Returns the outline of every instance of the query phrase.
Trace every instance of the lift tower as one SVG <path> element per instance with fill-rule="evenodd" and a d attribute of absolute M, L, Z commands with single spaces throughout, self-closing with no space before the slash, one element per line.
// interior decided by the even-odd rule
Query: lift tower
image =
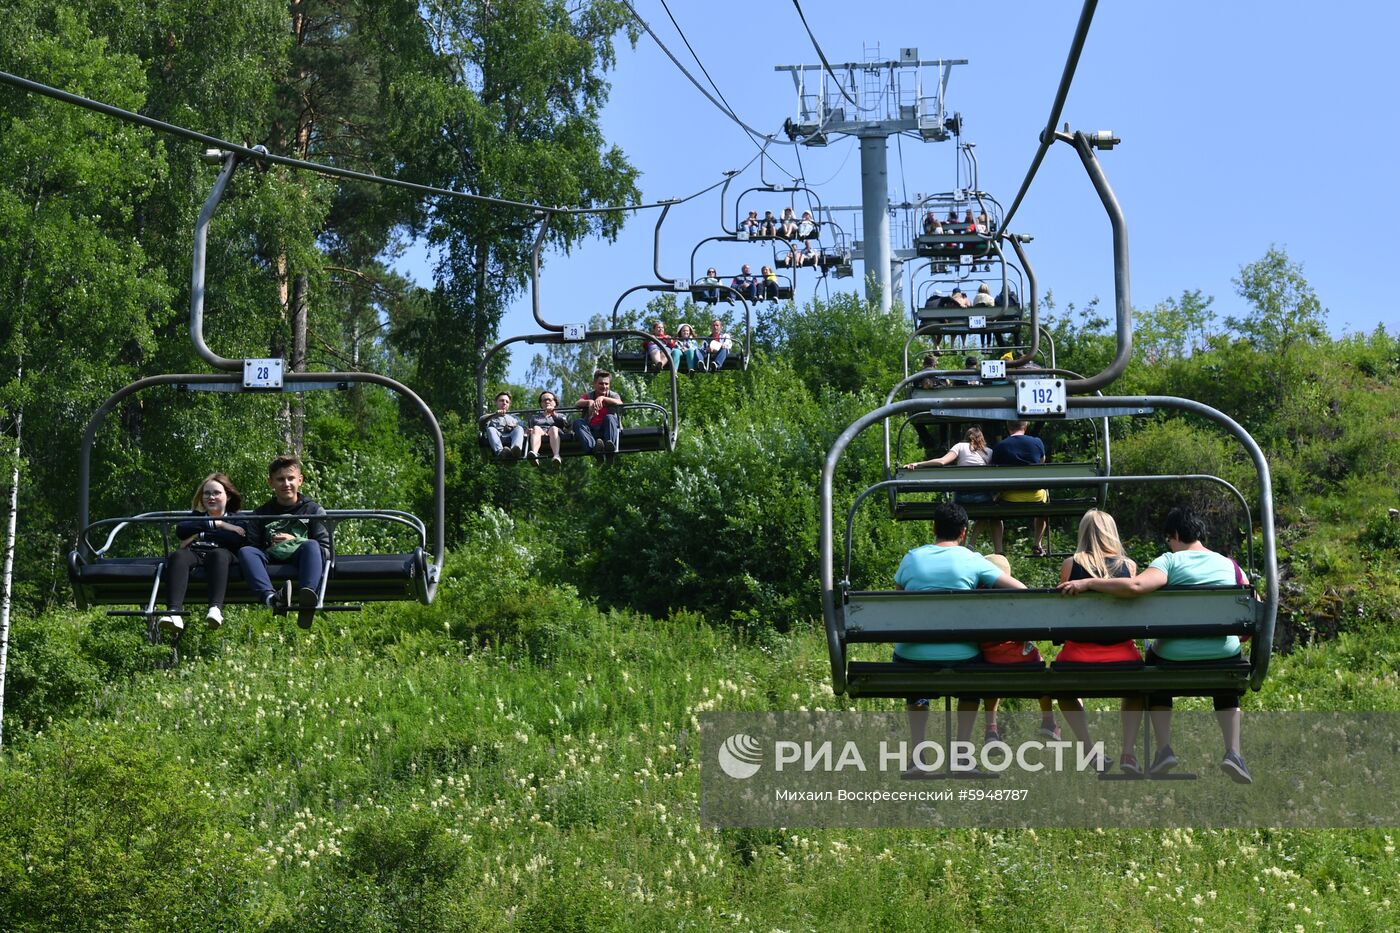
<path fill-rule="evenodd" d="M 887 140 L 893 134 L 910 133 L 925 141 L 943 141 L 957 132 L 957 118 L 948 119 L 943 108 L 946 87 L 953 65 L 967 64 L 967 60 L 920 60 L 916 48 L 901 48 L 898 60 L 881 61 L 877 45 L 872 61 L 824 65 L 778 65 L 774 70 L 791 72 L 797 94 L 798 118 L 785 121 L 788 138 L 808 146 L 826 146 L 833 135 L 854 136 L 860 140 L 862 184 L 863 247 L 860 255 L 864 262 L 868 297 L 878 294 L 882 310 L 891 309 L 892 275 L 888 212 Z"/>

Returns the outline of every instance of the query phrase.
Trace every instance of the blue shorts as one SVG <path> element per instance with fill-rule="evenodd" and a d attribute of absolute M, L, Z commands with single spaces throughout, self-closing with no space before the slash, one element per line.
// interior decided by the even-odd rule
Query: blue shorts
<path fill-rule="evenodd" d="M 970 658 L 955 660 L 918 660 L 901 657 L 897 652 L 892 652 L 892 660 L 897 663 L 933 669 L 955 669 L 960 665 L 969 662 L 982 662 L 981 654 Z M 906 708 L 910 710 L 921 709 L 926 711 L 929 707 L 929 698 L 906 698 Z M 980 701 L 980 697 L 976 696 L 959 695 L 954 698 L 960 702 L 965 701 L 976 703 Z"/>

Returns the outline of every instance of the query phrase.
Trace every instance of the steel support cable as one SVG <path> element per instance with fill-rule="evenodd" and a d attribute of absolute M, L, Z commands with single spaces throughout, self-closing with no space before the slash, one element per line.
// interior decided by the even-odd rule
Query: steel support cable
<path fill-rule="evenodd" d="M 1038 148 L 1021 186 L 1007 213 L 1002 217 L 1001 229 L 1010 229 L 1010 222 L 1027 192 L 1050 146 L 1054 141 L 1054 134 L 1077 69 L 1078 63 L 1097 4 L 1097 0 L 1085 0 L 1047 123 L 1040 135 Z"/>
<path fill-rule="evenodd" d="M 431 186 L 274 154 L 261 147 L 246 146 L 65 91 L 0 70 L 0 82 L 34 93 L 158 131 L 197 142 L 225 152 L 235 153 L 261 164 L 276 164 L 329 176 L 399 188 L 437 197 L 457 198 L 489 204 L 557 214 L 584 215 L 655 209 L 667 204 L 689 201 L 710 192 L 724 183 L 722 179 L 698 191 L 680 198 L 626 205 L 611 205 L 587 208 L 550 206 Z M 740 172 L 752 165 L 752 158 Z"/>
<path fill-rule="evenodd" d="M 799 145 L 794 141 L 778 139 L 770 134 L 766 134 L 747 124 L 732 111 L 718 100 L 707 90 L 699 82 L 659 38 L 647 21 L 640 16 L 630 0 L 622 0 L 623 4 L 662 51 L 705 98 L 731 120 L 750 133 L 783 145 Z"/>
<path fill-rule="evenodd" d="M 875 107 L 862 108 L 860 104 L 849 95 L 832 69 L 807 20 L 798 0 L 793 0 L 798 15 L 805 29 L 824 68 L 838 88 L 845 100 L 859 111 L 864 112 L 874 111 Z"/>
<path fill-rule="evenodd" d="M 734 110 L 725 97 L 697 54 L 669 7 L 666 0 L 661 0 L 662 6 L 692 57 L 730 115 L 734 114 Z M 768 144 L 774 137 L 767 137 L 757 136 L 745 128 L 746 135 L 755 145 L 759 146 L 760 154 L 764 153 Z M 762 144 L 758 143 L 760 138 L 766 141 Z"/>

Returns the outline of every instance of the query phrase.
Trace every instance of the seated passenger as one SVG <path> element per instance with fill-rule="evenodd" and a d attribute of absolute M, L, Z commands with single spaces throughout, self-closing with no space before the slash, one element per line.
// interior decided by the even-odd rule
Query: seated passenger
<path fill-rule="evenodd" d="M 608 462 L 615 456 L 620 441 L 621 419 L 623 401 L 618 393 L 611 389 L 611 373 L 605 370 L 596 370 L 593 376 L 592 390 L 584 393 L 579 399 L 576 407 L 580 412 L 580 417 L 573 422 L 572 427 L 584 453 L 596 455 Z"/>
<path fill-rule="evenodd" d="M 967 533 L 967 517 L 963 507 L 954 503 L 939 503 L 935 509 L 933 523 L 935 543 L 914 548 L 905 555 L 895 575 L 895 587 L 900 590 L 968 590 L 981 586 L 1025 590 L 1024 584 L 992 564 L 984 557 L 962 546 Z M 933 667 L 949 667 L 981 657 L 978 646 L 970 641 L 940 643 L 895 643 L 893 657 L 895 661 Z M 912 746 L 916 747 L 924 741 L 928 715 L 928 700 L 910 697 L 906 703 L 910 723 Z M 975 724 L 979 698 L 975 696 L 958 696 L 957 740 L 968 742 Z"/>
<path fill-rule="evenodd" d="M 1138 571 L 1135 562 L 1125 556 L 1115 521 L 1108 513 L 1091 508 L 1080 520 L 1075 554 L 1064 560 L 1060 569 L 1060 582 L 1098 578 L 1130 578 Z M 1130 639 L 1116 642 L 1093 642 L 1066 640 L 1055 659 L 1056 663 L 1140 663 L 1142 658 L 1135 640 Z M 1087 720 L 1082 701 L 1076 697 L 1058 697 L 1062 710 L 1080 742 L 1089 743 Z M 1138 773 L 1136 759 L 1130 748 L 1125 748 L 1120 762 L 1123 770 Z M 1136 721 L 1140 716 L 1140 705 L 1130 713 L 1134 720 L 1132 731 L 1136 732 Z M 1129 731 L 1128 709 L 1124 706 L 1123 726 L 1125 733 Z"/>
<path fill-rule="evenodd" d="M 985 209 L 978 214 L 976 221 L 977 232 L 984 234 L 988 234 L 994 231 L 994 226 Z"/>
<path fill-rule="evenodd" d="M 739 224 L 739 231 L 751 237 L 759 235 L 760 225 L 756 210 L 751 210 L 743 221 Z"/>
<path fill-rule="evenodd" d="M 298 586 L 297 599 L 297 625 L 305 630 L 312 627 L 320 598 L 319 586 L 324 567 L 331 557 L 332 541 L 329 527 L 325 521 L 314 521 L 311 517 L 325 515 L 325 510 L 316 502 L 300 494 L 304 476 L 298 460 L 290 455 L 273 459 L 268 468 L 268 484 L 275 496 L 254 510 L 254 515 L 282 517 L 275 521 L 250 525 L 248 546 L 239 549 L 238 558 L 245 578 L 259 601 L 271 607 L 274 601 L 274 590 L 269 571 L 269 563 L 290 563 L 296 565 Z"/>
<path fill-rule="evenodd" d="M 988 285 L 984 282 L 979 285 L 978 290 L 972 302 L 972 307 L 994 307 L 995 305 Z"/>
<path fill-rule="evenodd" d="M 742 267 L 741 274 L 733 278 L 731 282 L 731 287 L 740 292 L 743 297 L 749 301 L 757 301 L 759 297 L 759 280 L 752 275 L 750 265 L 746 263 Z"/>
<path fill-rule="evenodd" d="M 1030 423 L 1024 420 L 1009 423 L 1009 434 L 993 448 L 992 461 L 995 466 L 1037 465 L 1046 462 L 1046 453 L 1044 445 L 1040 438 L 1026 434 Z M 1012 489 L 1001 492 L 998 499 L 1004 502 L 1031 503 L 1048 503 L 1048 489 L 1037 489 Z M 1046 517 L 1037 516 L 1032 519 L 1033 539 L 1032 553 L 1037 556 L 1045 556 L 1043 544 L 1047 523 Z M 1002 521 L 997 521 L 992 530 L 995 553 L 1004 553 L 1003 543 L 1004 529 Z"/>
<path fill-rule="evenodd" d="M 798 223 L 796 218 L 792 214 L 791 209 L 787 209 L 781 222 L 779 229 L 779 236 L 784 239 L 789 240 L 795 240 L 798 236 Z"/>
<path fill-rule="evenodd" d="M 717 276 L 715 268 L 711 267 L 707 271 L 706 275 L 695 283 L 701 287 L 698 293 L 699 300 L 713 305 L 719 301 L 721 281 Z"/>
<path fill-rule="evenodd" d="M 560 454 L 561 440 L 573 436 L 568 419 L 557 410 L 557 395 L 546 390 L 540 393 L 537 399 L 540 410 L 528 419 L 529 431 L 529 450 L 527 456 L 539 466 L 541 462 L 539 458 L 541 443 L 548 436 L 552 463 L 557 467 L 563 466 Z"/>
<path fill-rule="evenodd" d="M 810 253 L 812 249 L 810 239 L 816 235 L 818 227 L 810 211 L 804 211 L 797 225 L 797 236 L 803 240 L 803 244 L 804 250 Z"/>
<path fill-rule="evenodd" d="M 991 466 L 992 449 L 987 445 L 981 427 L 973 426 L 967 429 L 964 441 L 954 445 L 947 453 L 940 457 L 903 464 L 901 469 L 912 470 L 926 467 L 955 465 L 961 467 L 967 466 L 980 467 Z M 954 491 L 953 501 L 959 504 L 984 504 L 992 501 L 993 493 L 979 491 Z M 969 523 L 967 547 L 975 547 L 976 535 L 975 524 Z"/>
<path fill-rule="evenodd" d="M 509 413 L 512 398 L 508 392 L 502 391 L 495 398 L 496 412 L 485 421 L 482 430 L 494 458 L 499 460 L 505 458 L 508 452 L 510 457 L 519 458 L 523 455 L 524 429 L 517 417 Z"/>
<path fill-rule="evenodd" d="M 679 353 L 680 363 L 688 373 L 694 373 L 699 367 L 700 345 L 694 334 L 693 329 L 688 323 L 684 323 L 679 326 L 675 341 L 674 352 Z"/>
<path fill-rule="evenodd" d="M 186 629 L 182 611 L 191 575 L 196 567 L 204 568 L 207 584 L 208 607 L 205 618 L 210 629 L 218 628 L 223 622 L 222 608 L 226 595 L 229 567 L 237 551 L 247 542 L 247 525 L 234 516 L 242 506 L 242 496 L 226 475 L 216 472 L 208 475 L 195 489 L 191 505 L 191 518 L 176 524 L 176 535 L 180 543 L 167 559 L 163 576 L 167 587 L 167 613 L 158 619 L 159 627 L 178 636 Z"/>
<path fill-rule="evenodd" d="M 702 342 L 702 352 L 703 356 L 702 369 L 712 371 L 722 370 L 732 348 L 732 337 L 723 330 L 723 323 L 718 318 L 712 321 L 710 334 Z"/>
<path fill-rule="evenodd" d="M 1141 574 L 1129 578 L 1100 576 L 1063 582 L 1058 588 L 1065 596 L 1090 590 L 1133 599 L 1167 586 L 1249 585 L 1246 577 L 1236 561 L 1205 548 L 1206 523 L 1189 507 L 1182 506 L 1170 510 L 1163 525 L 1168 551 L 1157 558 Z M 1241 642 L 1236 635 L 1195 638 L 1157 638 L 1148 648 L 1146 664 L 1164 667 L 1185 664 L 1195 667 L 1237 664 L 1241 658 Z M 1219 768 L 1236 783 L 1253 783 L 1240 750 L 1242 692 L 1228 691 L 1211 695 L 1226 751 Z M 1156 693 L 1148 698 L 1158 747 L 1148 773 L 1165 775 L 1179 763 L 1170 745 L 1172 695 Z M 1125 717 L 1123 770 L 1135 774 L 1142 772 L 1131 752 L 1136 742 L 1139 719 L 1136 715 L 1130 721 Z M 1140 700 L 1132 698 L 1124 702 L 1124 710 L 1141 709 Z"/>
<path fill-rule="evenodd" d="M 1043 664 L 1043 660 L 1034 643 L 1029 641 L 980 642 L 979 647 L 986 662 L 992 664 Z M 1000 697 L 983 697 L 985 724 L 984 742 L 1005 741 L 996 722 Z M 1054 740 L 1060 740 L 1060 730 L 1055 720 L 1051 698 L 1047 696 L 1038 698 L 1041 713 L 1040 736 Z M 997 554 L 986 555 L 987 560 L 1009 577 L 1011 573 L 1009 562 L 1005 556 Z M 1101 759 L 1097 763 L 1096 771 L 1103 772 L 1108 764 Z M 1086 729 L 1080 739 L 1087 745 L 1091 744 Z"/>
<path fill-rule="evenodd" d="M 759 226 L 760 236 L 765 236 L 769 237 L 776 236 L 779 228 L 779 223 L 772 211 L 765 211 L 765 215 Z"/>
<path fill-rule="evenodd" d="M 970 307 L 970 302 L 960 288 L 955 288 L 952 295 L 952 301 L 954 306 L 961 308 L 966 308 Z"/>
<path fill-rule="evenodd" d="M 646 350 L 647 356 L 647 369 L 655 371 L 662 371 L 669 362 L 673 367 L 678 365 L 680 353 L 675 348 L 675 340 L 664 332 L 664 323 L 658 319 L 653 322 L 651 333 L 654 339 L 647 342 Z"/>
<path fill-rule="evenodd" d="M 977 232 L 977 226 L 971 209 L 969 207 L 962 222 L 963 228 L 968 232 Z"/>
<path fill-rule="evenodd" d="M 1021 307 L 1016 291 L 1012 285 L 1008 284 L 996 295 L 995 303 L 996 307 L 1015 308 Z"/>
<path fill-rule="evenodd" d="M 773 269 L 769 266 L 765 265 L 762 269 L 764 296 L 766 300 L 773 301 L 778 300 L 780 285 L 780 281 Z"/>
<path fill-rule="evenodd" d="M 797 268 L 802 266 L 806 257 L 802 248 L 797 242 L 791 242 L 787 253 L 779 259 L 779 266 L 786 268 Z"/>
<path fill-rule="evenodd" d="M 931 235 L 942 233 L 942 226 L 933 209 L 926 212 L 922 221 L 922 229 L 924 234 Z"/>

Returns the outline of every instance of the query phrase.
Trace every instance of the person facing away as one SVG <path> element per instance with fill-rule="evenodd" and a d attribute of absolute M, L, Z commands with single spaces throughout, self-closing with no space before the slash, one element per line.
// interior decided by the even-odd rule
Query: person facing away
<path fill-rule="evenodd" d="M 555 467 L 563 466 L 560 454 L 562 438 L 573 436 L 568 419 L 557 410 L 558 399 L 554 393 L 546 390 L 540 393 L 536 401 L 541 410 L 529 417 L 529 449 L 527 456 L 540 466 L 540 448 L 544 439 L 548 437 L 552 462 Z"/>
<path fill-rule="evenodd" d="M 612 373 L 599 369 L 593 375 L 592 390 L 584 393 L 576 404 L 581 416 L 573 422 L 573 429 L 582 449 L 585 454 L 595 454 L 604 459 L 611 458 L 617 453 L 620 437 L 623 400 L 611 387 Z"/>
<path fill-rule="evenodd" d="M 986 282 L 980 284 L 977 292 L 972 302 L 972 307 L 995 307 L 994 299 Z"/>
<path fill-rule="evenodd" d="M 1169 511 L 1162 526 L 1168 549 L 1139 574 L 1132 577 L 1096 577 L 1068 580 L 1059 585 L 1060 592 L 1068 596 L 1092 590 L 1122 598 L 1137 598 L 1168 586 L 1248 586 L 1248 579 L 1235 561 L 1205 547 L 1206 522 L 1188 506 L 1179 506 Z M 1156 638 L 1149 646 L 1145 663 L 1168 668 L 1177 663 L 1194 667 L 1235 665 L 1241 661 L 1241 641 L 1236 635 L 1191 638 Z M 1236 783 L 1253 783 L 1240 749 L 1242 691 L 1224 691 L 1211 694 L 1225 749 L 1219 768 Z M 1173 695 L 1155 693 L 1147 698 L 1158 745 L 1148 773 L 1163 774 L 1176 767 L 1179 762 L 1170 745 Z M 1126 759 L 1121 766 L 1128 773 L 1142 773 L 1130 752 L 1136 741 L 1139 718 L 1133 715 L 1130 726 L 1125 716 L 1124 745 Z M 1124 709 L 1141 709 L 1140 700 L 1125 700 Z"/>
<path fill-rule="evenodd" d="M 523 455 L 524 429 L 519 419 L 509 413 L 512 398 L 509 392 L 502 391 L 495 396 L 496 411 L 485 420 L 482 430 L 493 456 L 497 459 L 502 459 L 508 452 L 510 456 L 518 458 Z"/>
<path fill-rule="evenodd" d="M 1029 421 L 1016 421 L 1009 423 L 1009 434 L 996 444 L 993 450 L 992 463 L 996 466 L 1038 465 L 1046 461 L 1046 452 L 1043 442 L 1037 437 L 1028 435 Z M 1037 489 L 1011 489 L 1000 492 L 1000 501 L 1023 503 L 1048 503 L 1048 489 Z M 1032 518 L 1033 538 L 1032 552 L 1038 556 L 1044 556 L 1043 541 L 1048 521 L 1042 515 Z M 994 548 L 995 553 L 1003 553 L 1003 522 L 997 521 L 992 528 Z"/>
<path fill-rule="evenodd" d="M 759 280 L 752 274 L 750 265 L 746 263 L 742 266 L 740 275 L 734 277 L 731 283 L 731 287 L 738 291 L 746 299 L 750 301 L 757 301 L 759 297 Z"/>
<path fill-rule="evenodd" d="M 1093 578 L 1130 578 L 1137 573 L 1137 564 L 1125 555 L 1116 524 L 1111 514 L 1090 508 L 1079 522 L 1076 551 L 1063 561 L 1060 570 L 1060 582 Z M 1134 639 L 1113 642 L 1095 642 L 1066 640 L 1056 658 L 1056 663 L 1091 664 L 1141 664 L 1141 655 Z M 1081 698 L 1072 696 L 1059 696 L 1061 709 L 1079 741 L 1091 745 L 1087 720 Z M 1124 732 L 1129 729 L 1129 717 L 1140 719 L 1141 704 L 1125 703 L 1120 707 Z M 1131 748 L 1123 749 L 1120 766 L 1130 771 L 1136 770 L 1136 761 Z"/>
<path fill-rule="evenodd" d="M 968 521 L 965 509 L 955 503 L 943 502 L 936 506 L 933 520 L 934 542 L 911 549 L 901 561 L 894 578 L 896 589 L 911 591 L 944 590 L 964 590 L 986 587 L 1025 590 L 1025 585 L 978 554 L 964 547 Z M 947 667 L 978 658 L 981 650 L 974 642 L 947 642 L 943 643 L 895 643 L 894 661 L 937 667 Z M 958 696 L 957 739 L 968 742 L 975 724 L 979 698 L 974 696 Z M 927 699 L 912 698 L 907 701 L 913 746 L 923 742 L 928 714 Z"/>
<path fill-rule="evenodd" d="M 237 550 L 247 541 L 247 524 L 235 516 L 242 504 L 242 496 L 225 473 L 215 472 L 210 474 L 195 488 L 191 504 L 191 517 L 176 524 L 176 535 L 181 542 L 167 559 L 164 576 L 167 584 L 167 613 L 157 620 L 160 628 L 178 635 L 184 631 L 185 623 L 182 613 L 191 574 L 197 568 L 203 568 L 206 577 L 208 602 L 206 621 L 210 629 L 218 628 L 223 622 L 222 607 L 226 596 L 229 567 Z"/>
<path fill-rule="evenodd" d="M 301 494 L 304 476 L 299 460 L 289 455 L 276 457 L 269 463 L 267 482 L 274 496 L 252 512 L 256 516 L 273 516 L 272 520 L 251 524 L 248 545 L 239 550 L 238 557 L 244 576 L 258 601 L 270 608 L 275 608 L 275 597 L 269 571 L 269 563 L 292 564 L 297 568 L 297 625 L 304 629 L 311 628 L 320 600 L 319 587 L 325 564 L 329 561 L 332 548 L 331 532 L 327 522 L 314 520 L 314 516 L 325 516 L 325 510 L 316 502 Z"/>

